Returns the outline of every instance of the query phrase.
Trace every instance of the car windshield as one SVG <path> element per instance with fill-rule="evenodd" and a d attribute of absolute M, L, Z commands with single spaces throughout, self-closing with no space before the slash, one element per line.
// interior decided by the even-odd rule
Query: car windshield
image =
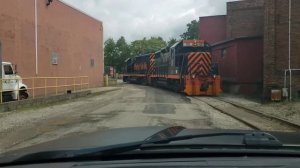
<path fill-rule="evenodd" d="M 5 75 L 12 75 L 13 74 L 13 70 L 11 66 L 9 65 L 4 65 L 3 68 L 4 66 L 4 71 Z"/>
<path fill-rule="evenodd" d="M 300 145 L 300 81 L 300 1 L 294 0 L 155 0 L 1 0 L 0 11 L 0 59 L 2 63 L 0 86 L 0 154 L 4 154 L 25 149 L 31 152 L 16 152 L 20 154 L 53 150 L 82 149 L 145 141 L 154 135 L 158 143 L 150 143 L 151 148 L 167 145 L 187 144 L 218 145 L 251 145 L 268 148 L 273 141 L 281 145 Z M 137 150 L 150 144 L 148 143 L 140 143 Z M 165 134 L 156 134 L 168 128 L 172 128 Z M 216 136 L 200 137 L 207 134 Z"/>

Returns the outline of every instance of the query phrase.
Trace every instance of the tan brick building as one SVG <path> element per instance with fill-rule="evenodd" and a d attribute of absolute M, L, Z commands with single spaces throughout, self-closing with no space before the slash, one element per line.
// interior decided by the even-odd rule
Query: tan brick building
<path fill-rule="evenodd" d="M 102 85 L 103 75 L 103 29 L 102 22 L 97 20 L 74 8 L 58 0 L 54 0 L 48 7 L 46 4 L 48 0 L 37 0 L 38 40 L 38 57 L 36 65 L 35 46 L 35 0 L 1 0 L 0 9 L 0 41 L 2 42 L 3 54 L 3 61 L 9 61 L 17 65 L 19 74 L 23 77 L 42 76 L 57 76 L 61 77 L 72 76 L 89 76 L 90 86 L 98 86 Z"/>

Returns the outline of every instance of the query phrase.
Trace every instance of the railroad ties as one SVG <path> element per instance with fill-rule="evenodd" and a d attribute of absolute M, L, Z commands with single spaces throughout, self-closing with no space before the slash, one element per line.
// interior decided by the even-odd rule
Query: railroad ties
<path fill-rule="evenodd" d="M 243 123 L 249 127 L 255 130 L 270 131 L 299 131 L 300 129 L 300 125 L 299 125 L 277 117 L 268 115 L 261 112 L 256 111 L 235 103 L 220 98 L 204 97 L 193 97 L 190 99 L 194 99 L 206 104 L 214 109 L 231 117 Z"/>

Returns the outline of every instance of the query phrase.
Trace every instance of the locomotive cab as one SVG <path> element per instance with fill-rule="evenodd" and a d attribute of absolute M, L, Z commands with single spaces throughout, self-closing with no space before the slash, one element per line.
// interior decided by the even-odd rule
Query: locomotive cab
<path fill-rule="evenodd" d="M 181 76 L 184 76 L 184 92 L 188 95 L 192 96 L 197 95 L 210 95 L 217 96 L 221 93 L 220 78 L 217 74 L 217 65 L 212 63 L 211 49 L 209 44 L 202 40 L 183 40 L 179 50 L 183 51 L 185 54 L 182 56 L 183 58 L 181 63 L 186 66 L 182 66 L 182 72 Z"/>

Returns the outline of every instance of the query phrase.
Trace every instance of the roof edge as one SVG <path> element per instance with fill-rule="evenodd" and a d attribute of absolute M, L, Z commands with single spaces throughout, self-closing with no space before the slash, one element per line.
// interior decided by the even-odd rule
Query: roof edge
<path fill-rule="evenodd" d="M 56 0 L 59 2 L 68 7 L 72 8 L 72 9 L 77 11 L 95 20 L 101 23 L 102 25 L 103 23 L 101 20 L 94 17 L 80 9 L 68 3 L 64 2 L 62 1 L 64 0 Z"/>
<path fill-rule="evenodd" d="M 255 39 L 259 39 L 264 37 L 262 36 L 240 36 L 240 37 L 228 39 L 223 41 L 218 42 L 211 44 L 211 47 L 214 47 L 224 44 L 235 41 L 242 40 Z"/>
<path fill-rule="evenodd" d="M 228 15 L 225 14 L 223 15 L 216 15 L 204 16 L 200 16 L 199 19 L 203 18 L 214 17 L 226 17 Z"/>

